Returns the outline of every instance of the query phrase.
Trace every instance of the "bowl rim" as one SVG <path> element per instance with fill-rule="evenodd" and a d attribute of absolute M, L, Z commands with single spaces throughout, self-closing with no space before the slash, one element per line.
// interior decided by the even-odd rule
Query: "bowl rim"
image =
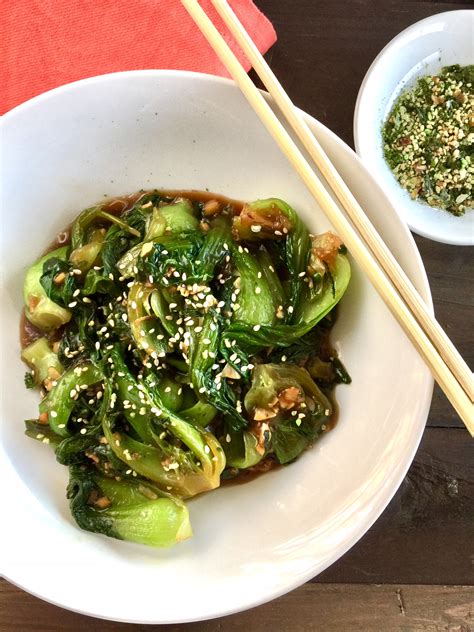
<path fill-rule="evenodd" d="M 337 552 L 335 552 L 322 563 L 315 564 L 303 575 L 297 577 L 280 589 L 269 594 L 258 595 L 250 602 L 207 615 L 184 619 L 179 617 L 165 620 L 147 620 L 132 618 L 115 618 L 111 615 L 92 612 L 55 601 L 53 597 L 28 588 L 21 579 L 15 579 L 14 567 L 0 571 L 0 575 L 23 590 L 53 605 L 86 615 L 101 619 L 132 623 L 167 624 L 206 620 L 229 615 L 259 606 L 290 592 L 322 572 L 345 554 L 373 525 L 388 505 L 399 488 L 414 458 L 422 437 L 431 402 L 434 380 L 426 369 L 424 380 L 420 389 L 421 413 L 413 423 L 413 439 L 411 448 L 404 453 L 405 457 L 393 479 L 390 491 L 377 500 L 377 505 L 369 517 L 365 516 L 358 524 L 352 535 Z M 108 73 L 91 77 L 63 85 L 41 94 L 15 107 L 3 116 L 0 125 L 15 123 L 16 117 L 31 108 L 58 95 L 88 85 L 119 79 L 169 76 L 174 77 L 183 77 L 227 86 L 241 93 L 234 80 L 199 72 L 165 69 L 149 69 Z M 371 174 L 359 156 L 347 144 L 328 128 L 306 112 L 299 110 L 310 127 L 320 129 L 355 160 L 367 174 L 373 185 L 386 200 L 387 206 L 392 208 L 395 220 L 404 234 L 407 243 L 411 245 L 419 278 L 418 283 L 421 295 L 427 304 L 429 310 L 433 314 L 433 303 L 426 271 L 415 241 L 407 226 L 396 212 L 390 200 Z M 13 475 L 21 481 L 6 451 L 0 443 L 0 460 L 7 459 L 3 464 L 11 469 Z M 268 102 L 272 104 L 272 99 L 264 90 L 260 91 Z"/>
<path fill-rule="evenodd" d="M 414 29 L 426 24 L 442 19 L 451 19 L 465 13 L 470 19 L 474 17 L 474 9 L 454 9 L 454 10 L 437 13 L 422 19 L 408 26 L 391 39 L 380 51 L 373 60 L 365 74 L 359 89 L 354 109 L 353 122 L 353 132 L 355 151 L 365 164 L 364 152 L 361 148 L 362 146 L 361 141 L 362 127 L 360 122 L 360 118 L 362 103 L 366 89 L 372 77 L 373 73 L 384 60 L 385 55 L 393 48 L 395 49 L 406 36 Z M 464 237 L 461 233 L 458 237 L 452 238 L 435 235 L 421 226 L 412 227 L 408 219 L 404 219 L 401 214 L 396 211 L 399 216 L 406 225 L 415 233 L 430 240 L 451 245 L 466 246 L 470 246 L 474 245 L 474 237 L 468 235 Z M 428 205 L 422 202 L 415 200 L 409 200 L 410 203 Z M 390 198 L 388 192 L 386 196 Z M 469 212 L 474 213 L 474 209 Z M 394 203 L 392 206 L 396 209 Z"/>

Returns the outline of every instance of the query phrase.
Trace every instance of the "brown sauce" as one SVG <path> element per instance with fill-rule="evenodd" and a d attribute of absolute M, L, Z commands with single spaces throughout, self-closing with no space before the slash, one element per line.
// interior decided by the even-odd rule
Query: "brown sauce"
<path fill-rule="evenodd" d="M 26 317 L 24 308 L 21 313 L 20 322 L 20 343 L 22 351 L 26 347 L 31 344 L 36 340 L 44 336 L 44 332 L 35 327 Z"/>

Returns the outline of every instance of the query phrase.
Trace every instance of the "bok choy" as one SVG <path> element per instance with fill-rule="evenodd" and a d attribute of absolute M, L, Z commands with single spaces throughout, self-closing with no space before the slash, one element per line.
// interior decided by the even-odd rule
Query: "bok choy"
<path fill-rule="evenodd" d="M 340 239 L 331 233 L 311 235 L 294 209 L 277 198 L 243 204 L 205 194 L 170 194 L 154 190 L 89 208 L 78 215 L 64 244 L 38 259 L 25 274 L 24 299 L 29 336 L 21 355 L 31 370 L 24 383 L 41 391 L 38 418 L 25 421 L 27 435 L 53 447 L 57 461 L 70 469 L 67 496 L 73 518 L 83 530 L 157 547 L 174 545 L 192 535 L 187 500 L 247 473 L 257 474 L 291 462 L 333 425 L 335 405 L 331 394 L 336 383 L 350 383 L 350 378 L 329 340 L 338 304 L 349 284 L 351 271 L 347 253 Z"/>

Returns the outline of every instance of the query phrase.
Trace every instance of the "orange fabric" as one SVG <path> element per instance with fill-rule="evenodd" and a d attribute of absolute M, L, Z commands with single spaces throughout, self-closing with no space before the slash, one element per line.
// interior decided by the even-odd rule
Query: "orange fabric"
<path fill-rule="evenodd" d="M 2 79 L 0 93 L 0 114 L 37 95 L 60 85 L 95 75 L 126 70 L 165 68 L 191 70 L 227 76 L 226 71 L 189 16 L 179 0 L 3 0 L 1 10 L 0 58 Z M 231 0 L 231 5 L 263 53 L 277 40 L 272 25 L 250 0 Z M 232 38 L 208 0 L 201 0 L 201 5 L 230 43 Z M 249 70 L 249 63 L 232 42 L 233 48 Z"/>

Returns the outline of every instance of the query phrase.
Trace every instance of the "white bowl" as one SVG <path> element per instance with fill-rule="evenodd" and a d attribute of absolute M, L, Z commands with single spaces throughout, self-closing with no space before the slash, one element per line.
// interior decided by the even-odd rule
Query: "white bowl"
<path fill-rule="evenodd" d="M 355 264 L 350 289 L 344 297 L 334 339 L 352 376 L 353 385 L 337 387 L 340 417 L 336 428 L 291 466 L 272 472 L 248 484 L 224 488 L 197 498 L 189 503 L 195 537 L 169 550 L 156 550 L 81 531 L 72 521 L 65 496 L 67 473 L 48 448 L 23 436 L 23 421 L 37 412 L 37 395 L 24 390 L 17 335 L 24 269 L 81 209 L 107 195 L 114 196 L 148 187 L 206 189 L 246 200 L 277 195 L 296 207 L 313 232 L 327 230 L 328 222 L 232 82 L 198 74 L 168 71 L 140 71 L 99 77 L 72 84 L 41 96 L 5 115 L 2 129 L 5 155 L 2 218 L 2 392 L 1 413 L 3 441 L 0 457 L 3 509 L 0 563 L 5 578 L 48 601 L 91 615 L 123 621 L 171 623 L 217 617 L 260 604 L 293 589 L 326 568 L 352 546 L 380 515 L 403 479 L 420 441 L 431 399 L 432 378 L 381 300 Z M 326 128 L 307 116 L 307 121 L 428 303 L 430 294 L 423 266 L 412 238 L 383 193 L 355 154 Z"/>
<path fill-rule="evenodd" d="M 361 85 L 356 104 L 354 118 L 354 136 L 356 150 L 371 173 L 383 188 L 400 215 L 412 230 L 419 235 L 444 243 L 460 245 L 474 245 L 474 210 L 468 210 L 463 216 L 457 217 L 444 210 L 433 208 L 418 200 L 412 200 L 408 192 L 401 187 L 384 160 L 381 133 L 382 127 L 396 100 L 402 91 L 413 86 L 419 77 L 430 74 L 437 74 L 445 66 L 455 64 L 465 65 L 474 63 L 474 10 L 461 10 L 438 14 L 418 22 L 397 35 L 379 54 L 370 67 Z"/>

